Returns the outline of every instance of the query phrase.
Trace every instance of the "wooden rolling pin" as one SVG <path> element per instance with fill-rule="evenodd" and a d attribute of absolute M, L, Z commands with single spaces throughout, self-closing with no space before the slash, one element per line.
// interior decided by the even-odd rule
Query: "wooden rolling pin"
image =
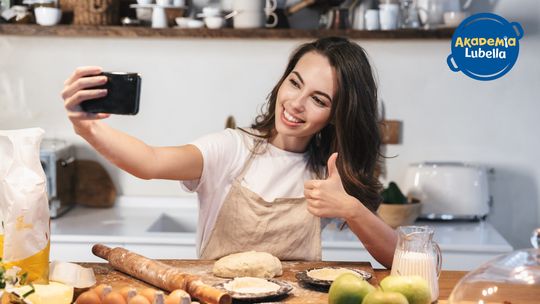
<path fill-rule="evenodd" d="M 110 265 L 114 268 L 162 289 L 169 291 L 180 289 L 186 290 L 192 297 L 196 298 L 205 303 L 226 304 L 231 304 L 231 297 L 227 293 L 205 284 L 196 276 L 180 272 L 177 268 L 171 266 L 148 258 L 118 247 L 112 249 L 102 244 L 95 244 L 92 248 L 93 254 L 109 261 Z"/>

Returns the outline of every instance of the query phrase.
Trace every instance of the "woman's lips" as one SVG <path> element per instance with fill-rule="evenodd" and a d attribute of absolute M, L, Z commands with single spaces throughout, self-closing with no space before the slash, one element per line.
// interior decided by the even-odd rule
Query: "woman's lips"
<path fill-rule="evenodd" d="M 301 125 L 305 122 L 293 116 L 289 113 L 283 108 L 283 110 L 280 116 L 281 116 L 281 119 L 284 124 L 291 127 L 296 127 Z"/>

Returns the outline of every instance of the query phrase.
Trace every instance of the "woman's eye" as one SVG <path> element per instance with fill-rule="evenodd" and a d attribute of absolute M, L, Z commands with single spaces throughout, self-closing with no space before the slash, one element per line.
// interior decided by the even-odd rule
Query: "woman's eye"
<path fill-rule="evenodd" d="M 322 106 L 326 106 L 326 104 L 323 100 L 316 96 L 313 96 L 312 98 L 317 105 Z"/>
<path fill-rule="evenodd" d="M 293 79 L 291 79 L 289 80 L 292 85 L 297 88 L 301 87 L 300 86 L 299 83 L 295 80 Z"/>

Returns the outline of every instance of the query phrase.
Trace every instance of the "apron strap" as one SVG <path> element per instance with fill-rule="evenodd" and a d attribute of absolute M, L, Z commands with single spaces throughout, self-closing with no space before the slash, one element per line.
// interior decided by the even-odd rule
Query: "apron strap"
<path fill-rule="evenodd" d="M 260 147 L 264 144 L 265 140 L 263 140 L 255 139 L 253 149 L 252 149 L 248 158 L 244 164 L 240 172 L 236 178 L 239 182 L 244 178 L 252 163 L 255 157 L 259 152 Z"/>
<path fill-rule="evenodd" d="M 244 164 L 240 172 L 236 178 L 238 181 L 242 181 L 250 167 L 256 155 L 262 153 L 261 149 L 263 149 L 262 145 L 266 145 L 269 143 L 265 140 L 261 139 L 254 139 L 254 144 L 253 149 L 252 149 L 248 158 Z M 308 166 L 308 164 L 306 164 L 306 169 L 308 170 L 310 177 L 311 180 L 319 179 L 316 172 L 312 171 Z M 324 175 L 321 179 L 325 179 Z"/>

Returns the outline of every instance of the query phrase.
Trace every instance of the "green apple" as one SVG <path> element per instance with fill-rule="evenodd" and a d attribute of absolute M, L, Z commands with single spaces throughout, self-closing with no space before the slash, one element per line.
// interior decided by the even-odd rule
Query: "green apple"
<path fill-rule="evenodd" d="M 335 279 L 331 285 L 329 290 L 328 301 L 329 304 L 358 304 L 362 303 L 363 298 L 371 291 L 375 290 L 375 288 L 361 277 L 351 273 L 345 273 L 340 275 Z"/>
<path fill-rule="evenodd" d="M 406 297 L 402 294 L 397 292 L 376 290 L 367 295 L 360 304 L 409 304 Z"/>
<path fill-rule="evenodd" d="M 430 288 L 427 281 L 423 278 L 419 276 L 407 276 L 391 275 L 383 279 L 380 283 L 380 285 L 383 291 L 389 291 L 398 292 L 404 295 L 407 299 L 410 304 L 427 304 L 431 303 L 431 293 Z"/>

